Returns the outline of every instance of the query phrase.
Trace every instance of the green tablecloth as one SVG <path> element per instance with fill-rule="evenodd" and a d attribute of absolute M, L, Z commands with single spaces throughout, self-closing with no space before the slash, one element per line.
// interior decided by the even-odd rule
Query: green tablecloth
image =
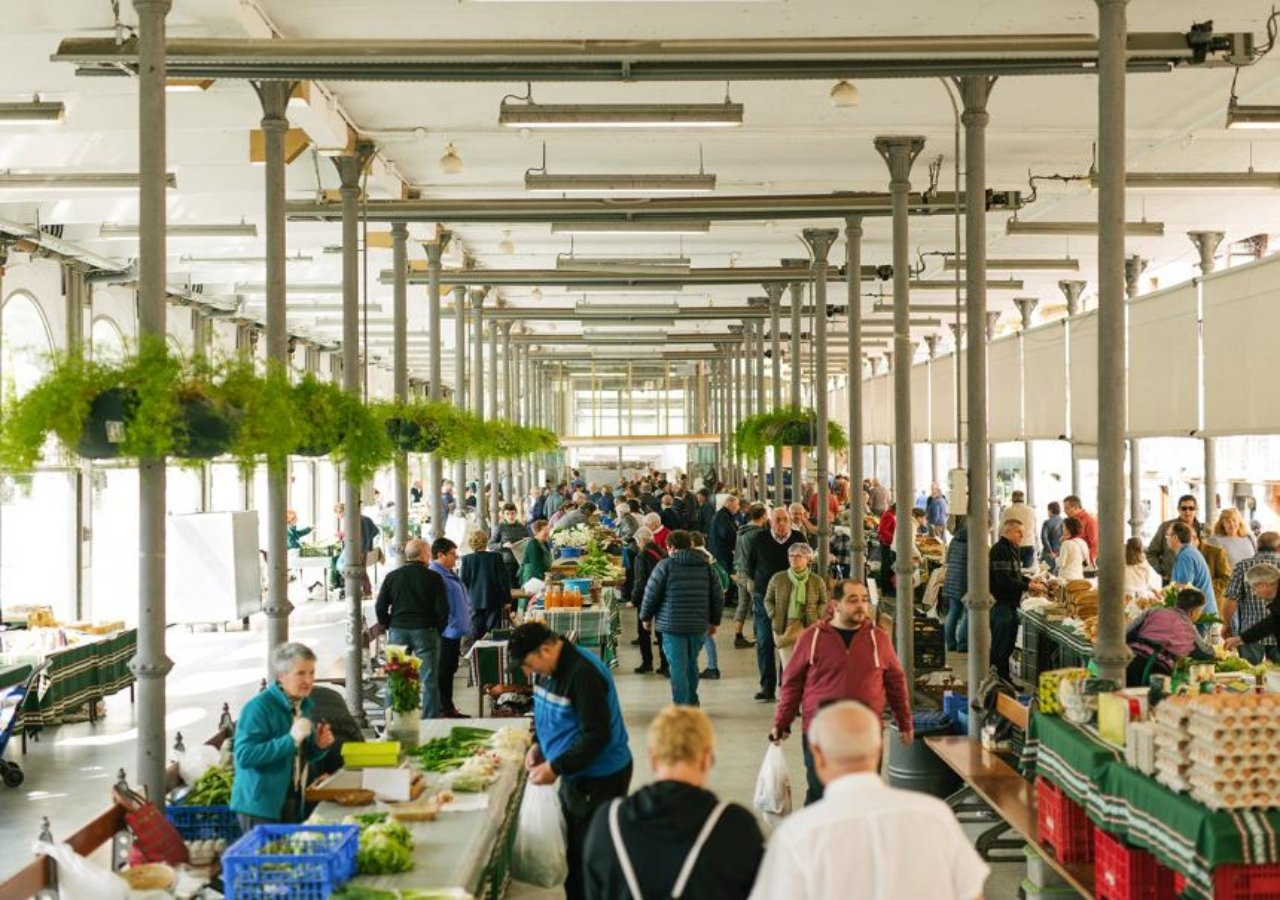
<path fill-rule="evenodd" d="M 1081 634 L 1056 622 L 1051 622 L 1038 612 L 1019 609 L 1019 617 L 1023 628 L 1021 657 L 1022 661 L 1021 678 L 1033 686 L 1037 684 L 1039 673 L 1057 668 L 1085 666 L 1093 658 L 1094 646 Z"/>
<path fill-rule="evenodd" d="M 1131 844 L 1151 852 L 1165 865 L 1186 875 L 1192 896 L 1212 897 L 1211 871 L 1221 865 L 1280 864 L 1280 809 L 1214 812 L 1189 796 L 1175 792 L 1125 764 L 1121 752 L 1100 741 L 1095 734 L 1057 718 L 1036 714 L 1032 720 L 1023 762 L 1027 770 L 1044 776 L 1085 807 L 1090 819 L 1109 832 L 1122 836 Z"/>
<path fill-rule="evenodd" d="M 33 668 L 31 664 L 23 663 L 16 663 L 0 666 L 0 690 L 7 689 L 23 683 L 30 674 Z"/>
<path fill-rule="evenodd" d="M 618 605 L 608 593 L 614 589 L 605 589 L 606 593 L 600 605 L 589 608 L 566 608 L 545 610 L 546 627 L 559 634 L 573 636 L 573 642 L 578 646 L 595 650 L 610 668 L 618 667 L 617 640 L 622 626 Z"/>
<path fill-rule="evenodd" d="M 137 632 L 131 628 L 112 636 L 49 654 L 49 666 L 41 681 L 41 689 L 29 695 L 23 709 L 22 719 L 24 727 L 57 725 L 73 712 L 88 703 L 102 699 L 132 684 L 135 678 L 128 668 L 128 662 L 136 654 Z"/>

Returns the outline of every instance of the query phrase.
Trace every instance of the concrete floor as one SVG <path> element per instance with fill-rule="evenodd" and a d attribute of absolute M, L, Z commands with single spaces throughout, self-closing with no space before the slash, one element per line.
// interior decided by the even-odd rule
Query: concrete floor
<path fill-rule="evenodd" d="M 27 862 L 43 815 L 49 818 L 55 837 L 64 837 L 109 803 L 109 787 L 118 769 L 134 772 L 135 711 L 126 692 L 106 701 L 106 715 L 93 725 L 86 722 L 47 729 L 20 759 L 16 740 L 9 748 L 9 758 L 19 759 L 28 778 L 17 790 L 0 789 L 0 878 L 7 877 Z M 235 711 L 255 692 L 265 671 L 265 637 L 261 615 L 247 632 L 189 632 L 182 626 L 168 630 L 168 652 L 175 665 L 168 682 L 168 730 L 199 741 L 214 731 L 222 702 L 228 702 Z M 722 680 L 701 683 L 701 699 L 716 728 L 719 751 L 710 786 L 716 793 L 750 808 L 754 784 L 771 725 L 772 707 L 750 699 L 757 689 L 754 650 L 732 650 L 732 636 L 720 634 Z M 637 764 L 634 786 L 651 780 L 644 754 L 645 729 L 654 714 L 670 700 L 669 682 L 655 675 L 634 675 L 639 652 L 628 644 L 634 633 L 634 612 L 623 613 L 624 631 L 616 680 Z M 342 609 L 337 602 L 303 604 L 295 612 L 290 636 L 310 644 L 320 657 L 320 670 L 340 671 L 343 636 Z M 996 864 L 984 895 L 988 898 L 1015 898 L 1026 871 L 1023 864 Z M 803 794 L 803 770 L 798 735 L 786 743 L 796 795 Z M 516 884 L 507 895 L 514 898 L 553 898 L 563 894 Z M 457 700 L 466 713 L 475 709 L 475 692 L 465 689 L 465 670 L 460 673 Z"/>

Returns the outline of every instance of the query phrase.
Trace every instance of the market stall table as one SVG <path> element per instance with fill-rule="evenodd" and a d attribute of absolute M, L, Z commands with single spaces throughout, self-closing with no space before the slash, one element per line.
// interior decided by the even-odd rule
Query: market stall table
<path fill-rule="evenodd" d="M 1059 668 L 1084 667 L 1093 659 L 1094 645 L 1084 635 L 1059 622 L 1052 621 L 1036 610 L 1020 609 L 1018 613 L 1021 625 L 1021 668 L 1019 674 L 1022 680 L 1032 685 L 1037 685 L 1040 672 Z"/>
<path fill-rule="evenodd" d="M 474 897 L 498 900 L 507 887 L 515 825 L 526 781 L 524 766 L 517 762 L 502 764 L 496 779 L 484 795 L 457 795 L 463 798 L 482 796 L 487 798 L 484 808 L 459 811 L 442 810 L 434 821 L 406 823 L 414 839 L 413 870 L 398 875 L 358 876 L 351 883 L 384 890 L 463 891 Z M 498 729 L 494 722 L 478 719 L 422 720 L 420 730 L 420 741 L 447 736 L 454 726 Z M 326 801 L 317 807 L 316 815 L 335 822 L 352 813 L 380 811 L 377 804 L 364 807 L 345 807 Z M 426 796 L 436 793 L 448 777 L 429 772 Z"/>
<path fill-rule="evenodd" d="M 24 729 L 61 724 L 75 711 L 87 704 L 91 722 L 96 718 L 95 703 L 133 684 L 135 679 L 127 664 L 137 651 L 137 629 L 130 629 L 46 654 L 45 658 L 49 664 L 37 691 L 29 694 L 23 706 L 21 724 Z"/>
<path fill-rule="evenodd" d="M 1188 897 L 1213 897 L 1212 871 L 1221 866 L 1280 864 L 1280 809 L 1224 810 L 1215 812 L 1188 795 L 1177 793 L 1125 764 L 1122 751 L 1102 741 L 1090 727 L 1080 727 L 1054 717 L 1034 714 L 1022 760 L 1027 774 L 1040 774 L 1085 808 L 1090 819 L 1105 830 L 1154 855 L 1161 864 L 1186 876 Z"/>

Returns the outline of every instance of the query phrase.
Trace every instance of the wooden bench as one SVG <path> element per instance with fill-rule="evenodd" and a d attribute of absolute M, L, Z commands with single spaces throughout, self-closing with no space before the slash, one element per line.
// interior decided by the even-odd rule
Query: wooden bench
<path fill-rule="evenodd" d="M 992 849 L 1007 848 L 1025 843 L 1031 845 L 1068 884 L 1087 898 L 1093 898 L 1094 868 L 1092 863 L 1063 864 L 1055 858 L 1052 851 L 1038 840 L 1037 804 L 1034 786 L 996 752 L 984 749 L 979 743 L 963 736 L 932 736 L 925 738 L 926 745 L 965 782 L 967 787 L 947 801 L 958 812 L 989 811 L 1004 822 L 982 835 L 977 842 L 985 859 L 1009 859 L 989 855 Z M 997 713 L 1025 731 L 1029 718 L 1029 710 L 1011 697 L 1000 695 L 997 699 Z M 1021 840 L 1011 842 L 1000 837 L 1011 829 Z M 964 795 L 971 794 L 978 798 L 979 804 L 968 803 Z"/>
<path fill-rule="evenodd" d="M 117 833 L 126 828 L 125 809 L 116 803 L 100 814 L 65 840 L 81 856 L 90 856 L 105 844 L 114 840 Z M 0 884 L 0 900 L 26 900 L 54 887 L 54 863 L 47 856 L 37 856 L 28 865 Z"/>

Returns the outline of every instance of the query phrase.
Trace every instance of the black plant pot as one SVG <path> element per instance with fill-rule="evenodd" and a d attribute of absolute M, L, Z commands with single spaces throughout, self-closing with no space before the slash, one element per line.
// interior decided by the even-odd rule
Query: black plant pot
<path fill-rule="evenodd" d="M 774 444 L 782 446 L 813 446 L 816 442 L 814 438 L 814 426 L 812 422 L 806 421 L 792 421 L 783 424 L 776 430 Z"/>
<path fill-rule="evenodd" d="M 111 388 L 100 393 L 92 400 L 77 448 L 80 456 L 91 459 L 112 459 L 120 456 L 120 449 L 125 437 L 125 431 L 134 416 L 138 403 L 137 392 L 126 388 Z"/>
<path fill-rule="evenodd" d="M 385 421 L 386 432 L 397 450 L 406 452 L 429 453 L 438 449 L 443 437 L 442 428 L 435 422 L 421 422 L 397 418 L 390 418 Z"/>
<path fill-rule="evenodd" d="M 179 457 L 193 459 L 211 459 L 227 452 L 235 435 L 236 423 L 234 419 L 205 397 L 198 397 L 190 400 L 180 401 L 182 408 L 182 427 L 184 434 L 179 436 L 177 444 L 180 449 Z"/>

